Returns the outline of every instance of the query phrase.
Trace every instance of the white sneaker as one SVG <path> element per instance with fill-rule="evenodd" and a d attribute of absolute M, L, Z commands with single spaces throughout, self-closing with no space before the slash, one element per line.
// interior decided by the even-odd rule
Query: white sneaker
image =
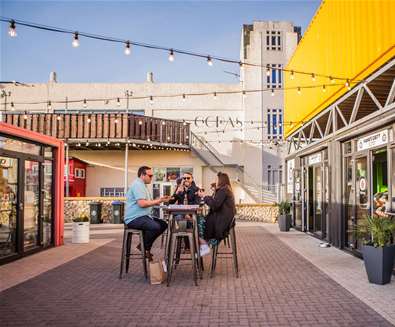
<path fill-rule="evenodd" d="M 204 244 L 200 245 L 200 256 L 204 256 L 209 254 L 210 252 L 210 248 L 207 244 Z"/>

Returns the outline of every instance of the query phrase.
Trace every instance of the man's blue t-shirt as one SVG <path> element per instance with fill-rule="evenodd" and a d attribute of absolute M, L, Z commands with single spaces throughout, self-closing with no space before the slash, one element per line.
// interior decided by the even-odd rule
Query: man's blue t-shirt
<path fill-rule="evenodd" d="M 131 222 L 132 220 L 145 215 L 151 215 L 152 211 L 152 207 L 143 208 L 138 205 L 137 201 L 141 199 L 152 200 L 150 193 L 145 184 L 140 178 L 137 178 L 132 184 L 127 192 L 126 197 L 126 207 L 125 212 L 124 223 L 127 224 Z"/>

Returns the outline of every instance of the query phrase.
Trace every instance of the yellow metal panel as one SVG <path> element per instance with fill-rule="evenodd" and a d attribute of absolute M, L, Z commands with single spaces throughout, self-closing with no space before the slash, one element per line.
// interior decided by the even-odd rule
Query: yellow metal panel
<path fill-rule="evenodd" d="M 349 78 L 352 86 L 372 73 L 389 60 L 395 56 L 395 0 L 342 0 L 324 0 L 321 4 L 297 48 L 286 69 L 340 77 Z M 300 96 L 296 90 L 285 90 L 285 135 L 288 136 L 302 124 L 308 121 L 342 95 L 348 91 L 343 80 L 336 80 L 331 84 L 328 78 L 317 77 L 315 83 L 310 76 L 295 74 L 294 80 L 290 78 L 290 73 L 285 73 L 285 87 L 288 88 L 327 84 L 325 93 L 321 88 L 301 89 Z"/>

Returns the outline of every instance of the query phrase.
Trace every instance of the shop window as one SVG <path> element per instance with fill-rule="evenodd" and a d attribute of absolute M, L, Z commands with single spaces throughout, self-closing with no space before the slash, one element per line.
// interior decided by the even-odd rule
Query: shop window
<path fill-rule="evenodd" d="M 41 147 L 37 145 L 30 143 L 24 142 L 17 140 L 1 136 L 0 137 L 0 149 L 8 150 L 18 152 L 35 155 L 39 156 L 40 154 Z"/>
<path fill-rule="evenodd" d="M 44 150 L 44 157 L 47 159 L 52 159 L 53 157 L 53 151 L 51 147 L 45 147 Z"/>
<path fill-rule="evenodd" d="M 395 148 L 394 148 L 390 151 L 392 151 L 392 200 L 391 198 L 392 206 L 392 211 L 395 212 Z"/>
<path fill-rule="evenodd" d="M 43 242 L 44 246 L 52 245 L 52 199 L 53 201 L 52 195 L 53 191 L 52 190 L 52 179 L 53 181 L 52 172 L 53 172 L 52 165 L 52 161 L 46 160 L 43 164 L 44 175 L 43 194 L 43 226 Z"/>
<path fill-rule="evenodd" d="M 352 151 L 352 143 L 351 141 L 344 144 L 344 154 L 350 154 Z"/>

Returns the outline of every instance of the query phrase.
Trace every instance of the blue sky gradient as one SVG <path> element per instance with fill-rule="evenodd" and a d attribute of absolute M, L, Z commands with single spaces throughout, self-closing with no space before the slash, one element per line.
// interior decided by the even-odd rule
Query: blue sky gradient
<path fill-rule="evenodd" d="M 301 27 L 304 32 L 321 1 L 154 1 L 0 1 L 0 16 L 75 30 L 105 35 L 226 57 L 238 60 L 240 51 L 240 36 L 242 25 L 251 23 L 255 20 L 288 20 Z M 154 72 L 155 82 L 194 82 L 235 83 L 238 79 L 222 71 L 238 72 L 237 65 L 216 63 L 211 67 L 202 59 L 178 55 L 173 63 L 169 62 L 165 52 L 133 47 L 131 56 L 124 56 L 123 45 L 85 39 L 80 39 L 80 47 L 76 48 L 71 47 L 72 36 L 65 35 L 17 26 L 17 38 L 9 38 L 7 32 L 9 26 L 5 23 L 0 24 L 0 81 L 15 80 L 21 82 L 47 82 L 51 71 L 57 71 L 59 82 L 143 82 L 148 71 Z"/>

